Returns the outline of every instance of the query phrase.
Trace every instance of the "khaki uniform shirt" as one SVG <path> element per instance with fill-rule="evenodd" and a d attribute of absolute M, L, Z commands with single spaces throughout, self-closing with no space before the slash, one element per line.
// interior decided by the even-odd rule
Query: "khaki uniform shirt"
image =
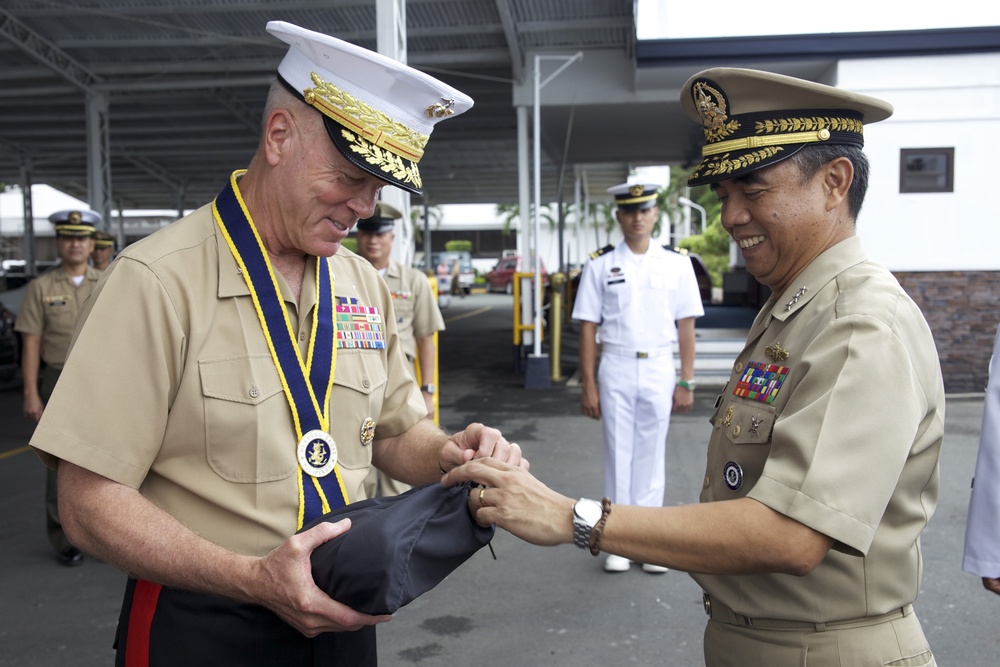
<path fill-rule="evenodd" d="M 245 554 L 264 556 L 296 531 L 298 507 L 296 437 L 292 416 L 243 276 L 206 206 L 124 251 L 109 269 L 85 312 L 72 355 L 30 443 L 50 462 L 56 456 L 135 489 L 198 534 L 224 547 Z M 338 448 L 338 464 L 351 502 L 364 498 L 363 483 L 371 463 L 371 447 L 362 443 L 362 425 L 369 416 L 376 424 L 375 439 L 401 434 L 425 416 L 426 408 L 399 348 L 390 293 L 368 262 L 343 248 L 330 260 L 336 297 L 355 297 L 358 304 L 377 307 L 384 326 L 385 349 L 337 349 L 334 387 L 329 400 L 330 432 Z M 309 261 L 297 305 L 283 279 L 276 273 L 291 323 L 305 357 L 316 299 L 313 258 Z M 98 376 L 114 377 L 114 382 L 93 383 Z"/>
<path fill-rule="evenodd" d="M 404 353 L 412 360 L 416 357 L 416 341 L 445 329 L 444 322 L 430 287 L 427 276 L 418 270 L 403 266 L 397 262 L 391 260 L 386 268 L 384 277 L 392 295 L 400 343 Z"/>
<path fill-rule="evenodd" d="M 60 369 L 65 362 L 75 325 L 84 303 L 94 290 L 102 273 L 88 266 L 84 274 L 82 282 L 78 287 L 60 265 L 30 281 L 17 316 L 15 328 L 18 332 L 40 336 L 40 358 L 46 365 Z"/>
<path fill-rule="evenodd" d="M 916 599 L 921 579 L 919 536 L 935 509 L 939 490 L 938 462 L 943 435 L 945 396 L 935 343 L 921 312 L 886 269 L 868 260 L 855 236 L 818 256 L 783 294 L 770 299 L 759 313 L 713 416 L 702 502 L 719 501 L 747 496 L 836 540 L 833 547 L 819 566 L 806 576 L 767 574 L 740 576 L 692 575 L 709 594 L 738 613 L 751 617 L 823 622 L 884 614 Z M 755 362 L 768 369 L 741 387 L 738 382 L 752 370 Z"/>

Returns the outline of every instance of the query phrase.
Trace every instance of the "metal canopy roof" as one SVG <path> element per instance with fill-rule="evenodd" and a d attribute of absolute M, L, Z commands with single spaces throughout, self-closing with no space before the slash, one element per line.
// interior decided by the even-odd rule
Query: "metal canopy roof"
<path fill-rule="evenodd" d="M 87 142 L 85 100 L 89 93 L 107 93 L 109 108 L 111 183 L 114 204 L 127 208 L 192 208 L 212 199 L 231 170 L 246 166 L 255 148 L 266 90 L 287 47 L 264 31 L 267 20 L 282 19 L 376 50 L 376 0 L 0 0 L 0 181 L 20 184 L 22 163 L 30 162 L 32 182 L 47 184 L 81 199 L 87 200 Z M 408 62 L 474 97 L 474 110 L 437 127 L 420 166 L 428 199 L 434 204 L 517 201 L 517 119 L 511 96 L 513 79 L 524 76 L 524 54 L 531 48 L 568 54 L 581 48 L 612 48 L 632 59 L 636 40 L 631 0 L 408 0 L 406 8 Z M 552 193 L 556 174 L 550 161 L 545 162 L 545 190 Z M 625 179 L 626 167 L 620 163 L 612 169 L 614 183 Z"/>
<path fill-rule="evenodd" d="M 231 170 L 246 166 L 255 148 L 264 98 L 286 45 L 264 32 L 267 20 L 282 19 L 376 50 L 376 0 L 0 0 L 0 171 L 0 182 L 22 183 L 22 167 L 30 166 L 31 179 L 87 201 L 88 165 L 85 101 L 89 95 L 108 95 L 111 185 L 115 207 L 170 209 L 197 207 L 213 198 Z M 1000 42 L 997 28 L 971 36 L 955 30 L 902 32 L 890 52 L 871 53 L 887 33 L 809 39 L 681 40 L 636 44 L 633 0 L 406 0 L 408 62 L 474 97 L 474 109 L 437 127 L 420 166 L 428 202 L 433 204 L 517 202 L 518 190 L 517 103 L 529 106 L 534 54 L 585 55 L 562 88 L 542 95 L 542 186 L 544 199 L 554 201 L 560 163 L 567 165 L 564 193 L 571 198 L 574 169 L 584 170 L 591 199 L 606 198 L 605 188 L 624 181 L 632 164 L 691 164 L 697 152 L 699 129 L 682 115 L 677 102 L 679 88 L 691 73 L 714 64 L 757 66 L 816 80 L 826 80 L 844 51 L 866 56 L 929 51 L 937 32 L 960 37 L 946 48 L 953 51 Z M 595 77 L 595 63 L 610 68 Z"/>

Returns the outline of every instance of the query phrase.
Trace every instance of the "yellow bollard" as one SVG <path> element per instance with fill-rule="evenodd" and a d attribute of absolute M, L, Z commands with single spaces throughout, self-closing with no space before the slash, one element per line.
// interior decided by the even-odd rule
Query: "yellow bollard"
<path fill-rule="evenodd" d="M 551 328 L 550 357 L 551 361 L 551 381 L 560 381 L 564 378 L 561 373 L 561 326 L 563 318 L 562 305 L 563 288 L 566 277 L 562 272 L 550 275 L 552 290 L 551 294 L 549 320 Z"/>
<path fill-rule="evenodd" d="M 437 389 L 433 396 L 433 420 L 434 424 L 440 426 L 439 411 L 439 397 L 440 393 L 439 372 L 439 361 L 438 332 L 435 332 L 432 339 L 435 353 L 434 376 L 431 382 L 425 383 L 421 375 L 419 356 L 414 363 L 414 374 L 418 385 L 429 384 L 434 384 Z M 428 281 L 430 285 L 435 304 L 437 304 L 439 294 L 437 277 L 433 275 L 428 277 Z"/>

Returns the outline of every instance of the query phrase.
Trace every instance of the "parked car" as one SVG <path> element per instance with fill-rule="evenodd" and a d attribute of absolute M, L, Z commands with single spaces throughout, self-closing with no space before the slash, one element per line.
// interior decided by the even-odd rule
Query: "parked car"
<path fill-rule="evenodd" d="M 531 273 L 533 269 L 526 260 L 522 261 L 521 256 L 507 256 L 500 259 L 491 271 L 485 274 L 488 292 L 504 292 L 508 294 L 513 294 L 513 277 L 515 273 Z M 549 281 L 546 270 L 542 261 L 541 266 L 541 273 L 543 281 L 543 286 L 547 286 Z"/>
<path fill-rule="evenodd" d="M 441 251 L 432 254 L 431 270 L 436 272 L 436 268 L 443 260 L 450 273 L 456 258 L 459 262 L 459 285 L 466 294 L 470 292 L 475 282 L 475 273 L 472 262 L 471 253 L 464 251 Z"/>

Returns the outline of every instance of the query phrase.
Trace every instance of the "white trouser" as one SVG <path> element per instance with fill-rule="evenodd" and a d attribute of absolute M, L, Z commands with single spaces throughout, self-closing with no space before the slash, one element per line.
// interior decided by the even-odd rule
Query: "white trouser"
<path fill-rule="evenodd" d="M 619 352 L 612 354 L 605 349 L 598 370 L 599 396 L 605 443 L 605 493 L 614 503 L 644 506 L 662 506 L 665 487 L 665 448 L 676 378 L 672 353 L 645 358 L 630 357 Z"/>

